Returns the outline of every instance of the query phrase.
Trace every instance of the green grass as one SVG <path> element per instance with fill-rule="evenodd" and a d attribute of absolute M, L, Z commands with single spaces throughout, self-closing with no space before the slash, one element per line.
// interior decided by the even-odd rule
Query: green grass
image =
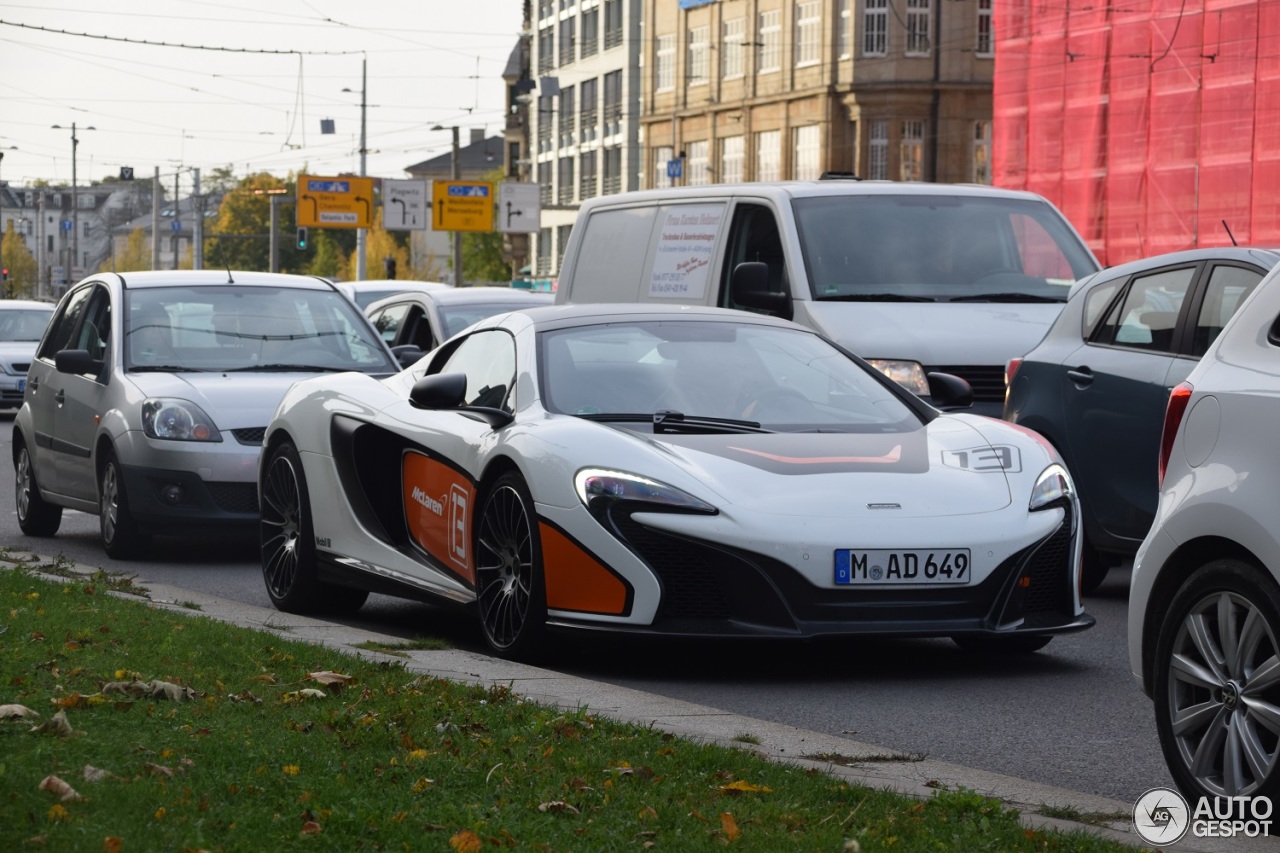
<path fill-rule="evenodd" d="M 365 650 L 372 651 L 403 657 L 407 657 L 403 652 L 421 650 L 446 650 L 452 648 L 451 644 L 441 639 L 429 637 L 424 637 L 415 640 L 392 643 L 373 641 L 367 641 L 355 644 L 354 647 Z"/>
<path fill-rule="evenodd" d="M 941 791 L 925 801 L 852 785 L 817 771 L 766 761 L 747 750 L 689 742 L 655 729 L 617 723 L 582 709 L 570 712 L 526 701 L 506 687 L 463 686 L 327 649 L 112 595 L 91 578 L 44 581 L 21 568 L 0 572 L 0 705 L 18 703 L 39 712 L 41 718 L 0 721 L 0 851 L 486 850 L 496 847 L 537 850 L 718 850 L 724 846 L 752 850 L 861 850 L 1115 851 L 1128 849 L 1093 836 L 1027 830 L 1004 804 L 968 791 Z M 62 709 L 73 731 L 67 736 L 31 731 Z M 40 784 L 55 775 L 82 797 L 65 803 Z M 139 697 L 161 689 L 162 681 L 178 700 Z M 89 782 L 86 765 L 111 775 Z"/>

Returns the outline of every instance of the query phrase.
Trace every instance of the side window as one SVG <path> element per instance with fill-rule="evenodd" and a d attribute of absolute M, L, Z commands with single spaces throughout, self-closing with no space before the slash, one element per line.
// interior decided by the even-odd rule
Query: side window
<path fill-rule="evenodd" d="M 88 303 L 84 320 L 76 334 L 73 349 L 84 349 L 97 361 L 105 358 L 111 331 L 111 310 L 109 294 L 104 287 L 96 287 Z"/>
<path fill-rule="evenodd" d="M 730 232 L 727 241 L 727 251 L 723 269 L 719 303 L 721 307 L 742 308 L 763 313 L 753 308 L 744 308 L 733 301 L 730 286 L 734 268 L 740 263 L 752 261 L 765 263 L 769 269 L 769 291 L 788 293 L 785 259 L 781 234 L 773 210 L 761 205 L 741 204 L 735 210 Z"/>
<path fill-rule="evenodd" d="M 389 345 L 393 343 L 410 306 L 406 303 L 400 303 L 381 309 L 369 318 L 381 337 Z"/>
<path fill-rule="evenodd" d="M 428 318 L 424 309 L 420 306 L 413 305 L 404 324 L 404 330 L 401 335 L 399 343 L 415 345 L 425 352 L 433 348 L 435 343 Z"/>
<path fill-rule="evenodd" d="M 512 406 L 508 405 L 509 392 L 515 377 L 515 349 L 514 340 L 508 333 L 501 331 L 484 331 L 470 336 L 454 349 L 440 369 L 439 373 L 463 373 L 468 380 L 464 400 L 465 405 L 484 406 L 512 411 Z"/>
<path fill-rule="evenodd" d="M 1083 312 L 1083 321 L 1082 334 L 1085 339 L 1089 339 L 1106 309 L 1112 302 L 1124 279 L 1120 279 L 1093 287 L 1086 296 Z"/>
<path fill-rule="evenodd" d="M 1099 328 L 1100 342 L 1136 349 L 1163 352 L 1172 352 L 1178 317 L 1189 287 L 1197 271 L 1195 267 L 1162 271 L 1134 278 L 1123 300 L 1109 315 L 1106 322 Z"/>
<path fill-rule="evenodd" d="M 1211 273 L 1194 331 L 1191 355 L 1198 358 L 1204 354 L 1242 302 L 1254 290 L 1264 274 L 1254 269 L 1219 264 L 1215 266 Z"/>
<path fill-rule="evenodd" d="M 52 321 L 51 328 L 39 353 L 39 357 L 52 360 L 57 353 L 70 347 L 73 334 L 83 315 L 93 288 L 87 285 L 74 293 L 68 299 L 59 315 Z"/>

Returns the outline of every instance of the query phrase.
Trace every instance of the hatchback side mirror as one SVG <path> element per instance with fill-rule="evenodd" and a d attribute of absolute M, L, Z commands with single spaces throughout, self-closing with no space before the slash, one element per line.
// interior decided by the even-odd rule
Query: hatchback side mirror
<path fill-rule="evenodd" d="M 63 350 L 55 354 L 55 365 L 58 372 L 79 375 L 89 374 L 96 375 L 101 372 L 104 362 L 99 359 L 94 359 L 88 351 L 83 349 Z"/>

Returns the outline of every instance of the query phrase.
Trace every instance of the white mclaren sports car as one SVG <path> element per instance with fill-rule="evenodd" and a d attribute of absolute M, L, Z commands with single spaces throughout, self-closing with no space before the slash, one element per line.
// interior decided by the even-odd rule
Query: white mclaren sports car
<path fill-rule="evenodd" d="M 1072 482 L 1054 449 L 1036 434 L 991 418 L 944 412 L 902 389 L 861 360 L 807 329 L 780 319 L 716 308 L 580 304 L 502 314 L 475 324 L 391 379 L 348 373 L 297 382 L 267 428 L 260 470 L 262 564 L 267 591 L 277 607 L 291 612 L 354 611 L 374 591 L 474 607 L 489 645 L 512 658 L 538 655 L 551 631 L 607 631 L 686 636 L 809 636 L 847 634 L 952 638 L 965 648 L 1034 652 L 1058 634 L 1091 627 L 1079 593 L 1079 509 Z M 943 408 L 966 405 L 972 394 L 962 379 L 935 373 L 932 400 Z"/>

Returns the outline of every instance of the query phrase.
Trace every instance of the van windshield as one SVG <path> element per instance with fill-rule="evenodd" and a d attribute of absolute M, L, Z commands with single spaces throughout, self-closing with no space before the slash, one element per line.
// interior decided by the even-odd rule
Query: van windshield
<path fill-rule="evenodd" d="M 840 301 L 1012 302 L 1065 302 L 1072 284 L 1099 269 L 1089 252 L 1051 206 L 1035 200 L 957 196 L 862 195 L 795 199 L 793 203 L 805 263 L 814 299 Z"/>

